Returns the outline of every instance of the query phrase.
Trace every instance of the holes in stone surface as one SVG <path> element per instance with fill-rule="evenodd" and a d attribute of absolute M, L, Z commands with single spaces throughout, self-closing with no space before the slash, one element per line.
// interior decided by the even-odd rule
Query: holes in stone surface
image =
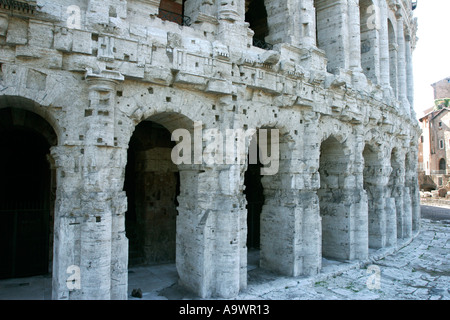
<path fill-rule="evenodd" d="M 101 221 L 101 217 L 100 216 L 96 216 L 96 223 L 102 222 Z"/>
<path fill-rule="evenodd" d="M 122 97 L 123 93 L 122 91 L 117 91 L 117 93 L 116 93 L 118 97 Z"/>
<path fill-rule="evenodd" d="M 91 39 L 94 41 L 98 41 L 98 39 L 99 35 L 95 33 L 92 33 L 91 35 Z"/>
<path fill-rule="evenodd" d="M 215 115 L 215 120 L 218 121 L 219 121 L 219 115 Z"/>
<path fill-rule="evenodd" d="M 97 141 L 97 143 L 102 143 L 103 141 L 103 139 L 102 138 L 98 138 Z"/>
<path fill-rule="evenodd" d="M 166 102 L 171 102 L 171 97 L 166 97 Z"/>
<path fill-rule="evenodd" d="M 116 8 L 114 6 L 110 6 L 109 9 L 109 17 L 117 17 L 117 15 Z"/>
<path fill-rule="evenodd" d="M 212 110 L 216 110 L 216 105 L 212 105 Z"/>
<path fill-rule="evenodd" d="M 87 117 L 92 116 L 93 110 L 91 109 L 86 109 L 85 112 L 85 117 Z"/>
<path fill-rule="evenodd" d="M 148 93 L 151 94 L 155 93 L 154 92 L 153 88 L 151 87 L 148 88 Z"/>

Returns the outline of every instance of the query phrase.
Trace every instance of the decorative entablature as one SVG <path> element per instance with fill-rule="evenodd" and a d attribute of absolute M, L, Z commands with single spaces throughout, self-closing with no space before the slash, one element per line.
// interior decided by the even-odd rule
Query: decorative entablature
<path fill-rule="evenodd" d="M 7 47 L 2 48 L 4 54 L 0 58 L 0 62 L 11 63 L 17 59 L 32 60 L 34 67 L 61 69 L 72 72 L 85 73 L 87 69 L 99 72 L 103 70 L 118 72 L 127 79 L 167 86 L 175 86 L 222 95 L 235 95 L 238 87 L 259 91 L 267 95 L 272 104 L 280 108 L 294 108 L 307 109 L 338 117 L 345 121 L 363 124 L 366 118 L 375 123 L 383 123 L 381 114 L 387 110 L 395 117 L 403 117 L 395 100 L 390 106 L 383 103 L 383 96 L 379 86 L 368 83 L 363 91 L 353 87 L 350 73 L 345 70 L 337 74 L 326 73 L 326 59 L 323 51 L 316 48 L 299 48 L 285 44 L 279 45 L 272 50 L 249 47 L 245 49 L 227 46 L 216 39 L 212 42 L 191 30 L 180 29 L 178 33 L 163 29 L 146 29 L 142 36 L 136 36 L 112 34 L 101 31 L 73 29 L 62 27 L 60 23 L 44 22 L 30 19 L 27 23 L 10 23 L 8 27 L 13 31 L 6 38 Z M 53 39 L 38 42 L 32 39 L 39 39 L 38 33 L 52 35 Z M 362 115 L 362 109 L 371 111 L 369 115 Z M 394 5 L 399 2 L 391 1 Z M 361 108 L 362 104 L 368 108 Z"/>

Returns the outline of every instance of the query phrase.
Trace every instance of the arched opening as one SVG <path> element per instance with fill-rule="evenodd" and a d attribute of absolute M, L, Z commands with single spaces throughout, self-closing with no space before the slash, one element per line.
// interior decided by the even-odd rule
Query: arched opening
<path fill-rule="evenodd" d="M 32 112 L 14 108 L 0 109 L 0 148 L 2 152 L 0 159 L 0 249 L 0 278 L 16 278 L 50 274 L 52 269 L 53 243 L 54 199 L 56 191 L 55 175 L 49 159 L 50 147 L 57 145 L 57 135 L 49 123 L 38 115 Z"/>
<path fill-rule="evenodd" d="M 171 161 L 171 152 L 176 143 L 171 140 L 171 133 L 164 127 L 156 122 L 150 121 L 143 121 L 136 127 L 129 144 L 128 159 L 126 169 L 124 187 L 128 200 L 128 208 L 125 225 L 127 238 L 129 239 L 129 266 L 148 265 L 159 263 L 174 263 L 176 251 L 176 233 L 177 197 L 179 193 L 179 174 L 177 166 Z"/>
<path fill-rule="evenodd" d="M 386 222 L 384 218 L 384 213 L 385 203 L 383 203 L 384 195 L 383 196 L 384 188 L 382 182 L 383 178 L 380 171 L 381 165 L 378 158 L 378 154 L 374 148 L 369 145 L 366 145 L 363 151 L 364 164 L 363 179 L 363 187 L 367 194 L 368 208 L 368 224 L 369 244 L 369 248 L 381 248 L 385 246 L 385 238 Z"/>
<path fill-rule="evenodd" d="M 263 0 L 245 0 L 245 21 L 249 23 L 250 27 L 254 32 L 253 41 L 253 45 L 265 49 L 271 49 L 266 47 L 266 38 L 269 34 L 269 30 L 267 20 L 267 13 L 265 5 Z"/>
<path fill-rule="evenodd" d="M 394 93 L 395 97 L 397 97 L 398 93 L 398 83 L 397 60 L 397 52 L 398 48 L 397 43 L 395 31 L 394 27 L 390 19 L 388 19 L 388 28 L 389 50 L 389 54 L 390 76 L 390 83 Z"/>
<path fill-rule="evenodd" d="M 444 172 L 441 173 L 446 174 L 446 160 L 443 158 L 442 157 L 439 161 L 439 170 Z"/>
<path fill-rule="evenodd" d="M 361 66 L 366 77 L 374 83 L 379 83 L 380 70 L 379 59 L 379 43 L 378 30 L 375 24 L 377 21 L 373 19 L 374 11 L 374 6 L 372 0 L 361 0 L 359 4 L 360 10 L 360 24 L 361 46 Z M 378 14 L 376 10 L 374 14 Z"/>
<path fill-rule="evenodd" d="M 349 259 L 348 247 L 349 219 L 349 209 L 345 204 L 344 180 L 347 169 L 348 158 L 344 153 L 343 146 L 335 137 L 330 137 L 322 142 L 320 150 L 319 172 L 320 176 L 320 187 L 317 193 L 319 198 L 320 213 L 322 221 L 322 255 L 323 259 L 322 266 L 324 266 L 328 263 L 327 259 L 336 260 L 345 260 Z"/>
<path fill-rule="evenodd" d="M 248 271 L 253 267 L 259 266 L 259 253 L 261 242 L 260 238 L 261 234 L 260 227 L 261 229 L 261 214 L 264 203 L 264 188 L 262 182 L 261 170 L 262 165 L 259 159 L 255 159 L 248 154 L 247 161 L 247 169 L 244 176 L 244 186 L 245 184 L 244 194 L 246 199 L 247 219 L 247 240 L 246 244 L 247 250 L 247 257 Z M 256 131 L 252 137 L 252 143 L 256 143 L 256 151 L 258 154 L 259 150 L 257 143 L 258 135 Z"/>

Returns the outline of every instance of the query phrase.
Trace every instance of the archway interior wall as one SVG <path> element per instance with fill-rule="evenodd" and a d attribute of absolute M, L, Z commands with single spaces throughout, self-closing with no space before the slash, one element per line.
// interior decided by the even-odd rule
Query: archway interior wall
<path fill-rule="evenodd" d="M 318 193 L 320 205 L 320 212 L 322 219 L 322 256 L 328 258 L 345 260 L 352 259 L 350 248 L 352 241 L 351 237 L 352 233 L 351 226 L 352 214 L 350 209 L 352 201 L 351 195 L 345 188 L 346 173 L 350 169 L 348 155 L 344 151 L 344 146 L 332 136 L 321 143 L 321 149 L 319 169 L 320 179 L 320 188 L 317 193 Z"/>
<path fill-rule="evenodd" d="M 369 248 L 381 248 L 386 246 L 386 229 L 387 225 L 386 220 L 387 219 L 385 210 L 386 204 L 385 200 L 386 188 L 390 171 L 390 167 L 383 163 L 384 155 L 383 150 L 380 146 L 380 141 L 372 141 L 366 144 L 363 152 L 364 164 L 364 170 L 363 174 L 364 180 L 364 188 L 367 194 L 368 204 Z M 380 139 L 379 138 L 378 134 L 376 140 Z"/>

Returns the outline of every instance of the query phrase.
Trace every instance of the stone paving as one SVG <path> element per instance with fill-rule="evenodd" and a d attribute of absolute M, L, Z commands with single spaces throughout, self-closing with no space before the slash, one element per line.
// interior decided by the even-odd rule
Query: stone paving
<path fill-rule="evenodd" d="M 332 272 L 308 279 L 273 279 L 272 283 L 258 284 L 264 277 L 268 279 L 268 274 L 253 275 L 261 278 L 253 283 L 250 279 L 248 290 L 240 295 L 237 299 L 266 299 L 289 300 L 295 299 L 308 300 L 408 300 L 450 300 L 450 209 L 425 206 L 422 206 L 421 232 L 409 243 L 400 244 L 403 248 L 394 254 L 353 265 L 340 264 L 341 271 Z M 382 256 L 386 253 L 381 252 L 376 256 Z"/>

